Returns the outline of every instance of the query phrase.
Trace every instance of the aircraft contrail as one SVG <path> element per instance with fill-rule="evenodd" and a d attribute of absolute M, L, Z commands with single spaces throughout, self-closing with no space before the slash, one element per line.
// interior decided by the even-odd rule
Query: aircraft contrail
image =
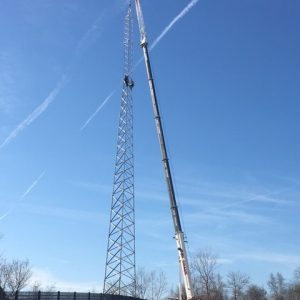
<path fill-rule="evenodd" d="M 0 221 L 1 221 L 7 217 L 9 214 L 10 216 L 10 214 L 13 209 L 14 208 L 10 208 L 6 213 L 1 216 L 0 217 Z"/>
<path fill-rule="evenodd" d="M 62 76 L 55 87 L 38 107 L 25 118 L 8 136 L 0 145 L 0 150 L 11 142 L 25 129 L 43 113 L 47 110 L 48 106 L 53 102 L 61 91 L 67 84 L 71 78 L 70 74 L 78 56 L 80 56 L 85 49 L 89 47 L 92 42 L 99 38 L 99 30 L 100 26 L 104 19 L 104 15 L 106 19 L 108 15 L 112 15 L 109 11 L 101 14 L 93 23 L 90 27 L 80 39 L 75 49 L 71 59 L 69 63 L 66 68 L 66 72 Z"/>
<path fill-rule="evenodd" d="M 100 31 L 101 27 L 99 26 L 102 24 L 104 17 L 105 14 L 103 12 L 94 22 L 92 25 L 85 33 L 79 41 L 76 47 L 75 54 L 75 55 L 79 56 L 84 50 L 90 46 L 90 44 L 97 40 L 100 35 L 101 32 Z"/>
<path fill-rule="evenodd" d="M 42 114 L 55 99 L 63 87 L 67 84 L 70 79 L 66 76 L 64 75 L 57 85 L 44 100 L 41 104 L 20 123 L 8 136 L 0 146 L 0 150 L 1 149 L 11 142 L 11 141 L 17 137 L 20 132 L 21 132 L 27 127 L 37 118 Z"/>
<path fill-rule="evenodd" d="M 157 45 L 165 36 L 179 20 L 183 18 L 198 2 L 200 0 L 192 0 L 168 25 L 154 41 L 151 45 L 150 47 L 150 51 L 154 49 Z M 114 90 L 104 101 L 97 109 L 93 114 L 80 129 L 80 131 L 82 131 L 98 113 L 104 106 L 115 92 L 117 90 Z M 143 61 L 143 57 L 142 56 L 134 66 L 133 69 L 134 69 Z"/>
<path fill-rule="evenodd" d="M 165 27 L 165 28 L 149 47 L 149 51 L 152 51 L 157 45 L 168 33 L 176 23 L 186 15 L 199 1 L 200 0 L 192 0 L 174 19 L 170 22 L 168 26 Z M 133 69 L 134 69 L 144 60 L 143 55 L 137 62 L 134 66 Z"/>
<path fill-rule="evenodd" d="M 22 199 L 28 195 L 32 190 L 39 182 L 45 174 L 46 172 L 46 170 L 44 170 L 37 178 L 27 189 L 21 196 L 20 198 Z M 15 208 L 16 205 L 20 199 L 18 200 L 16 200 L 14 204 L 12 206 L 7 212 L 0 216 L 0 221 L 1 221 L 11 214 Z"/>
<path fill-rule="evenodd" d="M 109 101 L 116 91 L 116 89 L 110 93 L 100 105 L 96 110 L 87 120 L 80 129 L 80 131 L 84 130 L 85 128 L 95 117 L 102 109 L 108 101 Z"/>
<path fill-rule="evenodd" d="M 44 170 L 33 182 L 22 195 L 21 198 L 22 198 L 26 197 L 39 182 L 42 179 L 46 172 L 46 170 Z"/>
<path fill-rule="evenodd" d="M 180 13 L 176 16 L 162 32 L 154 41 L 151 45 L 150 47 L 150 51 L 151 50 L 156 47 L 156 46 L 164 37 L 172 28 L 177 22 L 181 19 L 197 4 L 199 0 L 192 0 Z"/>

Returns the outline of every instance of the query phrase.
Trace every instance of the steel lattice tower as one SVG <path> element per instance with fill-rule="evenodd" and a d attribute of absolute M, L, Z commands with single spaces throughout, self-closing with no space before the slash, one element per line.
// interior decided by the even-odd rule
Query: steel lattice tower
<path fill-rule="evenodd" d="M 132 89 L 134 85 L 131 75 L 132 69 L 132 30 L 133 24 L 132 17 L 131 6 L 130 4 L 125 18 L 124 47 L 124 73 L 119 124 L 118 131 L 117 148 L 111 208 L 110 222 L 109 231 L 106 262 L 104 284 L 104 293 L 110 294 L 127 295 L 135 295 L 135 219 L 134 196 L 134 167 L 133 144 L 133 108 Z"/>

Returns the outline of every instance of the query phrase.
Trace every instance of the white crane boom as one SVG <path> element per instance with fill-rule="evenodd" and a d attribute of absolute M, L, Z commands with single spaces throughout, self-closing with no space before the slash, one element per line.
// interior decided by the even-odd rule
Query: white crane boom
<path fill-rule="evenodd" d="M 182 230 L 178 209 L 176 201 L 172 177 L 167 152 L 161 120 L 153 77 L 148 48 L 147 38 L 146 34 L 145 27 L 140 0 L 135 0 L 137 16 L 139 26 L 140 34 L 140 44 L 143 50 L 144 57 L 150 91 L 155 120 L 157 131 L 162 157 L 163 167 L 168 188 L 169 197 L 172 216 L 174 226 L 175 230 L 175 236 L 179 258 L 181 270 L 183 276 L 185 289 L 188 300 L 194 298 L 194 295 L 192 289 L 190 272 L 184 238 L 184 234 Z"/>

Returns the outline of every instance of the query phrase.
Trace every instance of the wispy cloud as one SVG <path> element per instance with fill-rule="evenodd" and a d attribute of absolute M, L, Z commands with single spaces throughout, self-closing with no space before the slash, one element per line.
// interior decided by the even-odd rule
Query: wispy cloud
<path fill-rule="evenodd" d="M 226 258 L 217 258 L 217 263 L 223 265 L 228 265 L 233 264 L 234 261 L 232 259 Z"/>
<path fill-rule="evenodd" d="M 272 187 L 268 189 L 264 183 L 252 185 L 248 184 L 230 184 L 222 182 L 208 182 L 200 178 L 198 181 L 191 181 L 181 180 L 178 184 L 180 190 L 186 194 L 186 196 L 183 200 L 184 204 L 198 206 L 200 205 L 205 208 L 205 204 L 209 204 L 209 211 L 217 209 L 220 210 L 235 207 L 241 207 L 246 204 L 254 202 L 265 204 L 281 205 L 284 206 L 297 204 L 290 195 L 297 191 L 297 185 L 291 185 L 287 186 L 285 183 L 277 184 L 278 188 L 276 189 Z"/>
<path fill-rule="evenodd" d="M 231 184 L 222 182 L 206 182 L 203 178 L 198 181 L 181 181 L 178 185 L 179 189 L 184 196 L 180 199 L 184 208 L 184 218 L 186 223 L 192 225 L 203 223 L 210 223 L 212 222 L 221 228 L 225 226 L 235 226 L 238 224 L 242 226 L 253 225 L 266 226 L 266 228 L 278 228 L 283 226 L 281 219 L 278 216 L 278 211 L 285 209 L 285 211 L 298 207 L 299 205 L 295 199 L 295 194 L 297 194 L 297 187 L 276 182 L 277 189 L 269 182 L 257 182 L 253 185 L 245 183 L 235 183 Z"/>
<path fill-rule="evenodd" d="M 0 216 L 0 221 L 4 220 L 6 217 L 10 215 L 13 209 L 13 208 L 14 207 L 10 208 L 7 212 Z"/>
<path fill-rule="evenodd" d="M 26 128 L 34 121 L 44 112 L 46 111 L 49 106 L 55 99 L 62 89 L 68 82 L 71 78 L 69 76 L 63 75 L 61 79 L 56 86 L 44 100 L 40 105 L 21 122 L 8 136 L 2 143 L 0 146 L 0 149 L 4 148 L 5 146 L 11 142 Z"/>
<path fill-rule="evenodd" d="M 13 108 L 17 101 L 16 90 L 16 75 L 15 68 L 16 70 L 15 64 L 13 60 L 13 56 L 9 50 L 3 50 L 0 54 L 0 63 L 1 67 L 0 72 L 0 113 L 5 115 L 10 114 L 13 110 Z"/>
<path fill-rule="evenodd" d="M 86 190 L 87 191 L 92 192 L 96 192 L 97 194 L 102 193 L 111 193 L 111 189 L 112 189 L 111 185 L 105 185 L 98 182 L 96 184 L 96 182 L 78 181 L 70 181 L 71 184 L 77 188 Z"/>
<path fill-rule="evenodd" d="M 179 20 L 183 18 L 197 3 L 200 0 L 193 0 L 172 20 L 169 24 L 160 34 L 154 41 L 151 45 L 149 49 L 150 51 L 154 49 L 157 45 L 167 34 Z M 84 130 L 87 125 L 94 119 L 99 112 L 105 105 L 111 97 L 115 92 L 117 90 L 114 90 L 103 102 L 96 110 L 80 129 L 80 131 Z M 135 68 L 143 61 L 143 57 L 141 57 L 135 65 L 134 68 Z"/>
<path fill-rule="evenodd" d="M 100 36 L 102 32 L 103 27 L 102 26 L 105 14 L 103 12 L 94 22 L 92 25 L 86 32 L 82 37 L 78 43 L 75 51 L 75 55 L 79 56 L 84 50 L 90 47 L 93 43 L 97 41 Z"/>
<path fill-rule="evenodd" d="M 107 219 L 107 215 L 105 214 L 98 213 L 93 211 L 74 209 L 65 208 L 59 207 L 47 206 L 27 204 L 23 209 L 29 213 L 44 216 L 48 216 L 53 217 L 70 220 L 78 222 L 84 222 L 96 224 L 100 224 L 105 220 L 106 223 Z"/>
<path fill-rule="evenodd" d="M 178 21 L 185 17 L 188 13 L 199 1 L 200 0 L 193 0 L 171 21 L 152 43 L 149 48 L 150 51 L 152 51 L 159 43 L 168 33 L 176 24 Z M 143 55 L 137 62 L 134 66 L 134 69 L 143 62 Z"/>
<path fill-rule="evenodd" d="M 15 201 L 14 202 L 11 207 L 7 212 L 0 216 L 0 221 L 4 220 L 7 217 L 13 212 L 16 206 L 19 202 L 20 200 L 21 199 L 25 198 L 36 186 L 39 182 L 44 176 L 46 174 L 46 170 L 44 170 L 33 182 L 20 197 L 20 198 Z"/>
<path fill-rule="evenodd" d="M 250 260 L 255 261 L 259 261 L 273 263 L 278 263 L 286 265 L 287 264 L 295 265 L 299 264 L 300 260 L 300 255 L 296 254 L 285 254 L 273 252 L 266 252 L 258 253 L 260 252 L 255 253 L 251 252 L 253 253 L 247 253 L 234 255 L 233 257 L 234 259 L 245 260 L 249 261 Z"/>
<path fill-rule="evenodd" d="M 90 27 L 84 34 L 79 41 L 74 52 L 74 56 L 73 60 L 75 61 L 78 57 L 82 55 L 85 50 L 89 48 L 99 39 L 102 34 L 104 28 L 103 26 L 107 21 L 109 19 L 116 15 L 117 15 L 125 9 L 128 4 L 124 3 L 120 5 L 119 1 L 111 1 L 114 3 L 110 3 L 111 6 L 103 10 Z"/>
<path fill-rule="evenodd" d="M 22 195 L 21 198 L 25 198 L 35 187 L 44 176 L 46 174 L 46 170 L 44 170 L 33 182 L 26 190 Z"/>
<path fill-rule="evenodd" d="M 83 131 L 86 127 L 96 116 L 103 108 L 112 97 L 115 94 L 116 90 L 116 89 L 110 93 L 100 105 L 95 111 L 87 120 L 82 126 L 81 125 L 80 131 Z"/>
<path fill-rule="evenodd" d="M 58 290 L 62 290 L 68 292 L 78 291 L 79 292 L 93 292 L 91 291 L 100 292 L 102 288 L 99 283 L 99 281 L 89 281 L 83 282 L 69 281 L 61 278 L 52 273 L 51 271 L 39 268 L 32 268 L 33 273 L 30 282 L 31 286 L 36 282 L 40 282 L 42 291 L 45 288 L 53 286 Z"/>
<path fill-rule="evenodd" d="M 278 190 L 263 194 L 261 193 L 249 195 L 245 199 L 241 198 L 240 200 L 232 202 L 219 208 L 220 209 L 224 209 L 231 208 L 237 206 L 239 206 L 246 203 L 253 202 L 267 203 L 278 204 L 283 205 L 292 204 L 295 202 L 287 200 L 281 199 L 277 198 L 279 197 L 275 197 L 282 193 L 282 192 L 291 190 L 291 188 L 283 188 Z"/>
<path fill-rule="evenodd" d="M 153 42 L 150 47 L 150 51 L 151 50 L 157 46 L 157 45 L 166 35 L 173 27 L 178 21 L 185 17 L 190 10 L 197 4 L 199 0 L 192 0 L 180 13 L 176 16 Z"/>
<path fill-rule="evenodd" d="M 96 212 L 87 210 L 75 209 L 66 208 L 49 206 L 26 203 L 26 206 L 24 203 L 22 206 L 23 211 L 28 213 L 37 215 L 53 217 L 58 218 L 65 219 L 77 222 L 84 222 L 96 224 L 100 224 L 104 221 L 107 222 L 107 215 L 100 212 Z M 11 214 L 16 207 L 18 203 L 21 204 L 20 200 L 26 197 L 36 186 L 45 175 L 47 170 L 44 170 L 34 181 L 27 189 L 18 200 L 14 202 L 12 206 L 7 212 L 0 216 L 0 221 L 4 220 L 7 217 Z M 101 189 L 101 186 L 97 186 L 93 184 L 77 183 L 73 183 L 89 190 L 94 189 Z"/>
<path fill-rule="evenodd" d="M 185 213 L 184 217 L 185 222 L 191 224 L 198 224 L 203 222 L 205 223 L 209 222 L 209 223 L 213 222 L 215 225 L 220 224 L 226 223 L 226 225 L 239 223 L 240 224 L 251 224 L 255 225 L 270 224 L 273 222 L 271 218 L 267 216 L 260 214 L 256 213 L 252 213 L 241 210 L 237 210 L 221 211 L 220 210 L 202 211 L 194 211 L 190 213 Z"/>
<path fill-rule="evenodd" d="M 99 37 L 101 33 L 100 29 L 102 29 L 101 25 L 103 24 L 104 16 L 106 20 L 108 16 L 112 16 L 112 12 L 108 13 L 103 13 L 94 21 L 92 25 L 85 33 L 79 41 L 75 49 L 71 59 L 67 67 L 65 72 L 54 88 L 38 107 L 31 113 L 20 123 L 19 123 L 15 129 L 10 132 L 6 139 L 2 142 L 0 146 L 0 150 L 6 146 L 11 142 L 24 130 L 42 114 L 46 111 L 49 106 L 57 97 L 61 91 L 67 84 L 71 79 L 71 72 L 75 63 L 76 63 L 77 59 L 83 52 L 87 48 L 96 41 Z"/>

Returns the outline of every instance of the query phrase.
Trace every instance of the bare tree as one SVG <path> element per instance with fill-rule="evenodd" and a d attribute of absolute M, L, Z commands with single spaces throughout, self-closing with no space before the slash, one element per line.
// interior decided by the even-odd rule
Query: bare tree
<path fill-rule="evenodd" d="M 43 290 L 43 292 L 52 293 L 56 291 L 56 287 L 54 283 L 47 285 Z"/>
<path fill-rule="evenodd" d="M 162 271 L 160 271 L 157 276 L 156 283 L 156 288 L 155 299 L 161 299 L 163 296 L 167 291 L 168 284 L 166 274 Z"/>
<path fill-rule="evenodd" d="M 271 272 L 269 281 L 267 283 L 271 293 L 272 298 L 275 300 L 283 300 L 286 293 L 286 289 L 285 280 L 282 274 L 278 273 L 275 275 L 272 273 Z"/>
<path fill-rule="evenodd" d="M 292 283 L 289 284 L 286 291 L 286 295 L 288 300 L 300 300 L 300 267 L 298 267 L 294 272 L 294 277 Z"/>
<path fill-rule="evenodd" d="M 178 300 L 180 299 L 179 294 L 179 289 L 176 285 L 175 289 L 174 286 L 172 286 L 169 292 L 167 297 L 165 298 L 170 300 L 175 299 L 173 300 L 177 299 L 175 300 L 179 299 Z"/>
<path fill-rule="evenodd" d="M 0 300 L 8 300 L 8 298 L 4 290 L 0 287 Z"/>
<path fill-rule="evenodd" d="M 6 263 L 4 259 L 0 257 L 0 300 L 7 300 L 7 296 L 5 292 L 5 290 L 7 283 L 7 272 Z M 1 236 L 0 238 L 1 240 Z"/>
<path fill-rule="evenodd" d="M 8 263 L 9 277 L 7 283 L 7 285 L 11 293 L 14 294 L 18 291 L 22 290 L 23 288 L 27 286 L 31 277 L 32 273 L 28 260 L 20 261 L 22 260 L 13 260 L 9 265 Z"/>
<path fill-rule="evenodd" d="M 227 278 L 227 285 L 230 290 L 231 290 L 232 298 L 232 299 L 237 300 L 241 300 L 245 289 L 249 283 L 250 281 L 249 276 L 245 274 L 238 272 L 232 272 L 232 271 L 228 273 Z"/>
<path fill-rule="evenodd" d="M 151 271 L 149 278 L 150 278 L 149 292 L 147 293 L 148 295 L 147 299 L 153 300 L 157 300 L 162 299 L 163 295 L 167 292 L 167 287 L 168 285 L 166 276 L 164 272 L 162 271 L 161 270 L 158 274 L 156 271 Z"/>
<path fill-rule="evenodd" d="M 295 269 L 294 273 L 294 277 L 295 283 L 296 283 L 300 284 L 300 267 L 299 267 Z"/>
<path fill-rule="evenodd" d="M 162 299 L 164 295 L 167 291 L 168 285 L 166 276 L 164 272 L 162 271 L 158 272 L 154 271 L 148 272 L 144 268 L 141 268 L 137 271 L 136 276 L 136 292 L 135 294 L 137 298 L 145 299 L 156 300 Z M 133 293 L 131 293 L 132 295 L 133 297 Z"/>
<path fill-rule="evenodd" d="M 287 287 L 285 295 L 285 299 L 290 300 L 300 300 L 300 295 L 298 290 L 297 292 L 297 286 L 293 284 L 289 284 Z"/>
<path fill-rule="evenodd" d="M 166 299 L 171 300 L 187 300 L 187 298 L 184 283 L 181 283 L 174 287 L 173 285 L 169 292 L 167 297 L 166 298 Z"/>
<path fill-rule="evenodd" d="M 195 284 L 195 290 L 202 294 L 197 296 L 203 296 L 201 297 L 208 300 L 212 299 L 215 283 L 215 279 L 217 263 L 217 256 L 209 250 L 205 250 L 203 251 L 198 251 L 194 257 L 192 261 L 191 267 L 194 274 Z M 197 285 L 201 285 L 198 288 Z"/>
<path fill-rule="evenodd" d="M 137 270 L 136 275 L 136 297 L 141 299 L 145 299 L 146 294 L 149 288 L 150 282 L 150 278 L 149 274 L 145 271 L 145 268 L 141 268 Z M 134 296 L 133 294 L 132 296 Z"/>
<path fill-rule="evenodd" d="M 226 299 L 225 284 L 220 274 L 217 274 L 214 281 L 214 294 L 213 299 L 216 300 L 222 300 Z"/>
<path fill-rule="evenodd" d="M 267 300 L 267 291 L 263 288 L 256 285 L 250 285 L 247 290 L 245 294 L 245 300 Z"/>
<path fill-rule="evenodd" d="M 3 290 L 4 291 L 6 290 L 10 275 L 10 268 L 6 260 L 2 259 L 0 259 L 0 286 Z"/>
<path fill-rule="evenodd" d="M 36 293 L 41 290 L 41 282 L 37 281 L 35 281 L 31 286 L 31 291 L 34 293 Z"/>

